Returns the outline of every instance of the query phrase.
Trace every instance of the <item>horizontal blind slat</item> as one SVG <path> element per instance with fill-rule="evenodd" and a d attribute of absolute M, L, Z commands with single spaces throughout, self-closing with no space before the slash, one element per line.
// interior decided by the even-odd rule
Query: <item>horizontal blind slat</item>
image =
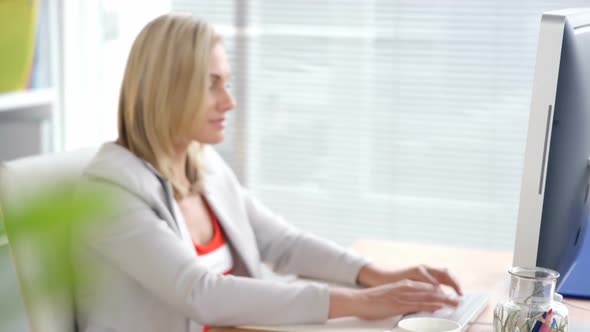
<path fill-rule="evenodd" d="M 474 247 L 511 248 L 513 244 L 540 18 L 543 11 L 584 5 L 584 1 L 464 1 L 460 0 L 344 1 L 325 0 L 277 1 L 249 1 L 247 28 L 228 31 L 226 41 L 242 40 L 248 49 L 236 51 L 235 44 L 227 45 L 231 63 L 235 67 L 235 56 L 245 55 L 246 68 L 232 68 L 246 83 L 247 98 L 244 105 L 246 123 L 232 124 L 246 131 L 247 155 L 235 161 L 234 167 L 246 166 L 245 182 L 266 204 L 298 226 L 348 245 L 359 237 L 409 240 L 461 244 Z M 173 8 L 199 11 L 214 24 L 232 25 L 240 14 L 227 0 L 220 6 L 205 6 L 206 1 L 173 1 Z M 235 153 L 226 141 L 228 154 Z"/>

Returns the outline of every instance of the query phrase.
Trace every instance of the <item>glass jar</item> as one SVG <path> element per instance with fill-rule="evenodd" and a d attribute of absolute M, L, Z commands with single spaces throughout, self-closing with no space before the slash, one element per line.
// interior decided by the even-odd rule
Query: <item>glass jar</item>
<path fill-rule="evenodd" d="M 497 304 L 494 311 L 494 332 L 568 332 L 568 310 L 562 303 L 554 300 L 556 284 L 559 273 L 549 269 L 535 267 L 531 268 L 513 267 L 508 271 L 511 276 L 509 295 L 509 300 Z"/>

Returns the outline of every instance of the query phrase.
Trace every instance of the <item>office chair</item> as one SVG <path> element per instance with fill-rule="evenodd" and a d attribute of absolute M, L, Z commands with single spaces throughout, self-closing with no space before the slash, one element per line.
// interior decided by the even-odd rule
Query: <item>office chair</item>
<path fill-rule="evenodd" d="M 31 276 L 32 272 L 37 273 L 43 273 L 49 261 L 48 257 L 61 257 L 69 261 L 69 252 L 62 252 L 64 246 L 58 246 L 54 248 L 36 247 L 34 242 L 18 238 L 12 240 L 9 235 L 8 240 L 17 277 L 21 295 L 24 301 L 25 309 L 31 331 L 66 332 L 75 332 L 75 316 L 72 293 L 72 289 L 61 289 L 50 297 L 42 297 L 41 301 L 30 301 L 31 296 L 35 289 Z M 79 178 L 84 168 L 97 151 L 95 148 L 49 155 L 42 155 L 24 158 L 0 164 L 0 204 L 5 207 L 9 206 L 17 207 L 35 195 L 38 191 L 62 184 L 66 181 L 74 181 Z M 56 252 L 46 252 L 50 249 Z"/>

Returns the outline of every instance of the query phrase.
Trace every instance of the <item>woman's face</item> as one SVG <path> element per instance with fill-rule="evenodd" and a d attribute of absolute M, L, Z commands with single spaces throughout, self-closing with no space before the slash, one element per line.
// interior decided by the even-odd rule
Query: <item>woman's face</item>
<path fill-rule="evenodd" d="M 204 125 L 195 133 L 192 139 L 205 144 L 213 144 L 220 143 L 224 137 L 224 131 L 226 124 L 226 114 L 236 106 L 233 98 L 228 91 L 228 82 L 230 78 L 230 70 L 225 50 L 221 43 L 217 43 L 212 52 L 209 65 L 209 102 L 207 106 Z"/>

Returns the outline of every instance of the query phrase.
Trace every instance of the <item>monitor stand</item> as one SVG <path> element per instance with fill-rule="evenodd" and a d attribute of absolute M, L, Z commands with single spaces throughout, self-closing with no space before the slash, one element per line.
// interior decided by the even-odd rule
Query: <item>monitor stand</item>
<path fill-rule="evenodd" d="M 561 294 L 566 297 L 585 299 L 590 299 L 590 284 L 588 281 L 588 276 L 590 276 L 590 227 L 587 227 L 587 229 L 581 250 L 575 264 L 574 268 L 570 273 L 567 279 L 563 282 L 558 291 Z"/>

